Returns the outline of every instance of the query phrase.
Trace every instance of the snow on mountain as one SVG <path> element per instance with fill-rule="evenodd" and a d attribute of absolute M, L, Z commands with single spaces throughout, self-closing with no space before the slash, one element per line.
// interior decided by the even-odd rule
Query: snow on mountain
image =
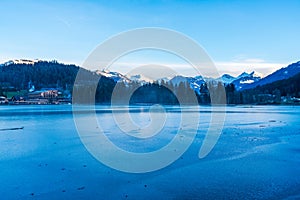
<path fill-rule="evenodd" d="M 26 59 L 17 59 L 13 60 L 10 60 L 0 65 L 3 66 L 8 66 L 14 64 L 30 64 L 32 65 L 40 61 L 41 60 L 36 59 L 32 60 Z"/>
<path fill-rule="evenodd" d="M 201 85 L 205 83 L 205 81 L 203 77 L 201 76 L 197 76 L 193 78 L 191 78 L 189 79 L 189 83 L 192 89 L 193 89 L 197 92 L 198 92 L 199 94 L 200 90 Z"/>
<path fill-rule="evenodd" d="M 253 88 L 259 85 L 264 85 L 276 81 L 289 78 L 299 73 L 300 73 L 300 61 L 299 61 L 277 71 L 263 78 L 263 76 L 257 72 L 254 71 L 250 73 L 244 72 L 239 75 L 240 76 L 235 77 L 228 74 L 225 74 L 218 78 L 206 78 L 201 76 L 189 77 L 181 76 L 183 75 L 178 75 L 172 78 L 167 77 L 158 80 L 153 80 L 145 76 L 139 74 L 137 75 L 130 75 L 125 76 L 121 74 L 116 72 L 102 71 L 97 71 L 97 73 L 107 77 L 109 77 L 117 81 L 121 80 L 128 83 L 133 81 L 141 83 L 141 85 L 148 83 L 153 83 L 154 81 L 158 81 L 159 84 L 162 81 L 171 83 L 174 85 L 178 85 L 182 82 L 183 83 L 188 83 L 192 89 L 193 89 L 197 92 L 199 92 L 201 85 L 206 82 L 210 82 L 216 84 L 221 81 L 225 84 L 230 84 L 230 83 L 234 84 L 237 90 L 241 90 Z"/>
<path fill-rule="evenodd" d="M 262 79 L 251 84 L 249 84 L 242 88 L 243 89 L 249 89 L 254 88 L 258 86 L 267 84 L 280 80 L 287 79 L 299 73 L 300 73 L 300 60 L 299 62 L 291 64 L 284 68 L 282 68 L 269 75 Z"/>
<path fill-rule="evenodd" d="M 174 85 L 174 86 L 178 85 L 177 86 L 181 83 L 188 83 L 192 89 L 196 91 L 197 92 L 199 92 L 200 88 L 203 83 L 205 83 L 205 81 L 202 76 L 188 77 L 183 76 L 179 75 L 178 75 L 174 77 L 168 81 Z"/>
<path fill-rule="evenodd" d="M 250 84 L 256 82 L 253 80 L 243 80 L 239 82 L 241 83 L 239 84 Z"/>
<path fill-rule="evenodd" d="M 140 83 L 142 85 L 147 83 L 151 83 L 155 81 L 145 76 L 140 74 L 130 75 L 131 74 L 124 75 L 118 72 L 114 72 L 107 70 L 97 70 L 96 72 L 98 75 L 105 76 L 105 77 L 113 79 L 116 83 L 117 82 L 121 81 L 125 83 L 136 82 Z"/>
<path fill-rule="evenodd" d="M 141 74 L 136 74 L 134 75 L 127 75 L 127 78 L 132 81 L 134 82 L 138 82 L 142 84 L 142 85 L 148 83 L 152 83 L 156 80 L 152 80 L 152 79 L 145 76 Z"/>
<path fill-rule="evenodd" d="M 263 85 L 277 81 L 289 78 L 299 73 L 300 73 L 300 61 L 295 63 L 291 64 L 284 68 L 282 68 L 271 74 L 263 78 L 262 79 L 262 75 L 254 71 L 250 73 L 244 72 L 236 77 L 232 76 L 228 74 L 225 74 L 218 78 L 208 78 L 200 76 L 191 77 L 187 77 L 180 75 L 173 77 L 167 77 L 154 80 L 141 74 L 130 75 L 124 75 L 120 73 L 116 72 L 112 72 L 107 70 L 98 70 L 94 72 L 99 75 L 107 77 L 112 79 L 116 82 L 121 81 L 125 83 L 138 82 L 142 85 L 148 83 L 152 83 L 156 81 L 160 84 L 162 81 L 171 83 L 174 85 L 178 85 L 182 82 L 183 83 L 188 83 L 192 89 L 193 89 L 197 92 L 199 92 L 201 85 L 206 82 L 210 82 L 216 84 L 221 81 L 225 84 L 234 84 L 237 90 L 241 90 L 255 88 L 256 86 Z M 34 64 L 41 61 L 37 59 L 32 60 L 26 59 L 14 59 L 16 60 L 11 60 L 0 65 L 1 66 L 8 66 L 12 64 Z"/>
<path fill-rule="evenodd" d="M 233 81 L 231 83 L 235 85 L 235 87 L 237 90 L 241 90 L 245 87 L 250 84 L 252 84 L 260 80 L 261 80 L 262 76 L 262 75 L 254 71 L 250 73 L 244 72 L 241 74 Z"/>
<path fill-rule="evenodd" d="M 254 71 L 250 73 L 244 72 L 239 75 L 240 76 L 235 77 L 228 74 L 225 74 L 220 77 L 216 79 L 210 78 L 208 78 L 205 80 L 213 83 L 217 83 L 218 81 L 222 81 L 225 85 L 230 84 L 234 84 L 236 89 L 239 90 L 243 88 L 245 86 L 249 84 L 251 84 L 258 81 L 263 77 L 260 73 Z"/>
<path fill-rule="evenodd" d="M 125 83 L 128 83 L 132 81 L 125 76 L 120 73 L 116 72 L 112 72 L 108 70 L 97 70 L 95 73 L 102 76 L 113 79 L 115 82 L 122 81 Z"/>

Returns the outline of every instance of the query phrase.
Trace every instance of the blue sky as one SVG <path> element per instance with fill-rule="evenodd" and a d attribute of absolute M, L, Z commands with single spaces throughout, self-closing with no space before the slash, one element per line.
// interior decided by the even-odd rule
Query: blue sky
<path fill-rule="evenodd" d="M 236 75 L 242 72 L 255 70 L 264 74 L 271 72 L 290 63 L 300 60 L 299 52 L 300 46 L 300 1 L 231 1 L 210 1 L 206 0 L 198 1 L 145 1 L 141 0 L 129 1 L 57 1 L 59 0 L 24 1 L 2 0 L 0 4 L 0 62 L 20 58 L 55 60 L 81 65 L 93 49 L 107 38 L 124 31 L 136 28 L 149 27 L 161 27 L 176 30 L 194 39 L 204 48 L 213 60 L 221 73 L 227 72 Z M 159 61 L 155 60 L 159 57 L 154 53 L 138 53 L 124 60 L 123 64 L 131 62 L 137 64 L 156 62 L 175 63 L 179 60 L 169 56 L 160 55 Z"/>

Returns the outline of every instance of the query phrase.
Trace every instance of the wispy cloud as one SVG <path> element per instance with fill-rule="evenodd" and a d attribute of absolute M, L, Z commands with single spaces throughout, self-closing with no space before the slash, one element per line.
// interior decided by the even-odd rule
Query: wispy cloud
<path fill-rule="evenodd" d="M 252 58 L 248 59 L 243 60 L 248 63 L 264 63 L 265 61 L 265 60 L 257 58 Z"/>

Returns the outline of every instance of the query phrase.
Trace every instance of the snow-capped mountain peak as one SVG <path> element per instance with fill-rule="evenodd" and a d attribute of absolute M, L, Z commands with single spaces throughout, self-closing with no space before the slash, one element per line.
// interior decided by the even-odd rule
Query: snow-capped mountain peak
<path fill-rule="evenodd" d="M 0 65 L 3 66 L 8 66 L 14 64 L 30 64 L 32 65 L 40 61 L 39 59 L 32 59 L 34 60 L 26 59 L 13 59 L 15 60 L 10 60 Z"/>
<path fill-rule="evenodd" d="M 261 79 L 263 75 L 255 71 L 253 71 L 250 73 L 244 72 L 239 75 L 240 76 L 235 77 L 228 74 L 225 74 L 220 77 L 216 79 L 210 79 L 208 80 L 215 81 L 220 81 L 224 83 L 225 84 L 229 84 L 233 83 L 239 91 L 240 88 L 241 90 L 244 85 L 253 83 Z"/>
<path fill-rule="evenodd" d="M 115 82 L 122 81 L 127 83 L 132 81 L 125 76 L 120 73 L 116 72 L 112 72 L 106 69 L 103 70 L 99 70 L 95 71 L 96 74 L 109 78 L 113 79 Z"/>
<path fill-rule="evenodd" d="M 252 84 L 258 81 L 262 78 L 262 75 L 260 73 L 253 71 L 250 73 L 244 72 L 241 74 L 233 81 L 230 83 L 234 84 L 236 89 L 239 90 L 243 89 L 246 85 Z"/>
<path fill-rule="evenodd" d="M 262 78 L 263 76 L 263 75 L 255 71 L 253 71 L 249 73 L 245 72 L 244 72 L 237 77 L 236 79 L 242 78 L 245 77 L 253 77 Z"/>
<path fill-rule="evenodd" d="M 183 76 L 179 75 L 178 75 L 174 77 L 169 81 L 172 85 L 177 86 L 181 83 L 185 83 L 189 84 L 190 88 L 191 88 L 198 93 L 200 92 L 201 85 L 205 83 L 205 81 L 203 77 L 202 76 L 188 77 Z"/>
<path fill-rule="evenodd" d="M 122 81 L 126 83 L 134 82 L 138 82 L 142 85 L 148 83 L 152 83 L 156 81 L 159 83 L 163 82 L 162 81 L 171 83 L 172 85 L 177 86 L 181 83 L 185 83 L 189 84 L 190 87 L 197 92 L 199 92 L 202 84 L 206 83 L 204 82 L 209 82 L 213 84 L 216 84 L 221 81 L 225 84 L 230 84 L 230 83 L 234 84 L 237 90 L 241 90 L 245 86 L 254 83 L 259 80 L 261 79 L 261 75 L 257 72 L 253 71 L 250 73 L 244 72 L 238 76 L 236 77 L 232 76 L 228 74 L 225 74 L 218 78 L 206 78 L 201 76 L 189 77 L 184 76 L 180 75 L 177 75 L 171 78 L 168 77 L 159 79 L 158 80 L 154 80 L 142 74 L 131 74 L 123 75 L 117 72 L 113 72 L 106 70 L 99 71 L 99 69 L 96 73 L 103 76 L 110 78 L 112 78 L 115 82 Z"/>

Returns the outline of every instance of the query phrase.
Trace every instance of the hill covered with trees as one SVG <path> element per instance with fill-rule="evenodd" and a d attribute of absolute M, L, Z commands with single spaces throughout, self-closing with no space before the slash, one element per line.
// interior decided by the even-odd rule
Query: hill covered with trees
<path fill-rule="evenodd" d="M 9 91 L 24 91 L 22 94 L 26 100 L 26 94 L 30 93 L 30 88 L 34 84 L 35 90 L 39 90 L 43 88 L 56 88 L 62 90 L 74 91 L 80 94 L 79 103 L 88 103 L 88 99 L 95 98 L 95 103 L 103 103 L 108 104 L 112 101 L 112 96 L 115 97 L 116 102 L 120 104 L 128 103 L 133 104 L 165 104 L 172 105 L 181 103 L 186 104 L 210 104 L 212 95 L 218 96 L 218 92 L 223 88 L 222 82 L 204 82 L 200 87 L 199 91 L 194 91 L 186 81 L 179 84 L 173 84 L 170 82 L 158 82 L 143 84 L 134 81 L 130 82 L 121 82 L 117 83 L 114 79 L 100 75 L 96 73 L 79 67 L 75 65 L 67 65 L 53 61 L 49 62 L 45 61 L 39 61 L 31 64 L 25 63 L 12 63 L 0 66 L 0 96 L 4 96 Z M 292 103 L 297 102 L 300 97 L 300 72 L 295 76 L 251 89 L 237 91 L 234 84 L 225 84 L 226 102 L 229 104 L 269 104 Z M 85 77 L 83 82 L 74 86 L 74 82 L 79 71 Z M 224 96 L 219 98 L 225 98 Z"/>
<path fill-rule="evenodd" d="M 8 65 L 4 65 L 0 66 L 0 95 L 7 91 L 28 91 L 33 84 L 36 90 L 39 90 L 43 88 L 56 88 L 62 90 L 68 90 L 72 92 L 74 84 L 78 71 L 81 70 L 87 77 L 92 78 L 100 78 L 100 76 L 88 70 L 86 70 L 75 65 L 68 65 L 54 61 L 49 62 L 47 61 L 40 61 L 33 64 L 19 63 L 12 63 Z M 96 100 L 100 102 L 104 101 L 104 99 L 109 100 L 106 96 L 110 96 L 112 89 L 115 85 L 114 81 L 106 77 L 102 77 L 98 83 L 97 92 L 104 95 L 96 95 L 97 99 Z"/>
<path fill-rule="evenodd" d="M 299 103 L 300 95 L 300 72 L 294 76 L 290 77 L 290 78 L 277 81 L 265 85 L 254 87 L 256 88 L 239 91 L 236 91 L 233 84 L 226 86 L 227 100 L 228 104 L 270 104 L 293 103 Z"/>

